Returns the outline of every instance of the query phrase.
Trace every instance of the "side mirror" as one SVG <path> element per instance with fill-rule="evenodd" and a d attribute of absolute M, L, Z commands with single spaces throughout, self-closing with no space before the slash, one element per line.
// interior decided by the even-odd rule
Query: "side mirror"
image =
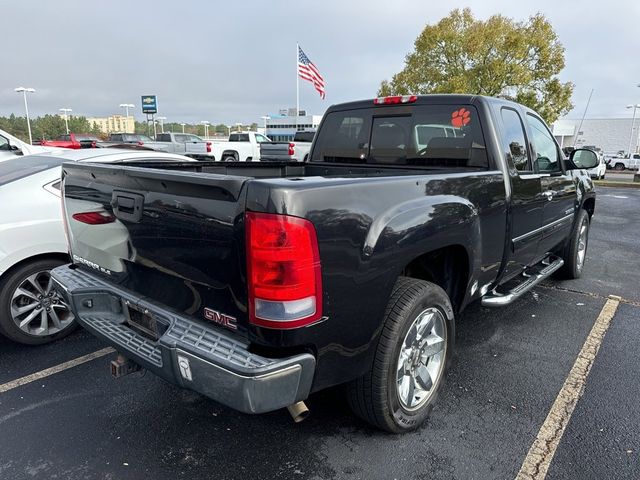
<path fill-rule="evenodd" d="M 590 169 L 596 167 L 599 163 L 599 159 L 597 155 L 594 151 L 587 149 L 575 149 L 571 154 L 570 159 L 577 169 Z"/>

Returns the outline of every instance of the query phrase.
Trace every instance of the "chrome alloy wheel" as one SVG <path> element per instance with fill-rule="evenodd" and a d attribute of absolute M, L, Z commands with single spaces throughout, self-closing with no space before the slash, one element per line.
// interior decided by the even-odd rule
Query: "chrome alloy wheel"
<path fill-rule="evenodd" d="M 447 345 L 445 318 L 438 308 L 428 308 L 418 315 L 408 330 L 401 347 L 397 364 L 396 387 L 397 396 L 403 408 L 407 410 L 416 410 L 429 400 L 436 388 L 444 369 Z"/>
<path fill-rule="evenodd" d="M 12 319 L 19 329 L 28 335 L 41 337 L 53 335 L 65 329 L 73 323 L 74 317 L 66 304 L 52 287 L 51 271 L 45 270 L 34 273 L 22 281 L 13 293 L 10 308 Z"/>
<path fill-rule="evenodd" d="M 587 244 L 588 238 L 587 240 L 588 226 L 584 220 L 580 227 L 579 235 L 578 239 L 577 260 L 577 266 L 578 270 L 581 270 L 583 266 L 586 254 Z"/>

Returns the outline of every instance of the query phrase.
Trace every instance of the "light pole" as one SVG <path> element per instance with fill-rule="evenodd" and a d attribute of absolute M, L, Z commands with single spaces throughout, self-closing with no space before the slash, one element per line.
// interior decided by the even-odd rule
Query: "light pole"
<path fill-rule="evenodd" d="M 181 123 L 182 131 L 183 135 L 185 132 L 185 125 L 186 125 L 185 123 Z"/>
<path fill-rule="evenodd" d="M 633 140 L 633 135 L 635 120 L 636 115 L 636 111 L 639 107 L 640 109 L 640 104 L 636 104 L 632 105 L 627 105 L 626 108 L 629 109 L 633 108 L 633 112 L 632 121 L 630 135 L 628 151 L 629 156 L 631 157 L 632 152 L 631 151 Z"/>
<path fill-rule="evenodd" d="M 205 132 L 204 134 L 205 138 L 207 138 L 209 137 L 208 132 L 208 128 L 210 124 L 210 122 L 208 121 L 201 121 L 200 123 L 204 125 Z"/>
<path fill-rule="evenodd" d="M 64 115 L 65 125 L 66 129 L 66 133 L 69 134 L 68 119 L 68 114 L 73 111 L 72 110 L 71 108 L 60 108 L 59 111 L 61 111 Z"/>
<path fill-rule="evenodd" d="M 264 134 L 266 137 L 267 133 L 267 120 L 268 120 L 272 117 L 268 116 L 261 116 L 261 120 L 262 118 L 264 121 Z"/>
<path fill-rule="evenodd" d="M 231 127 L 230 125 L 226 125 L 226 126 L 228 129 L 228 134 L 230 137 L 231 131 Z"/>
<path fill-rule="evenodd" d="M 240 128 L 244 125 L 241 123 L 236 123 L 235 125 L 238 129 L 238 134 L 242 129 Z"/>
<path fill-rule="evenodd" d="M 135 108 L 135 105 L 133 104 L 122 103 L 124 104 L 119 104 L 120 108 L 124 108 L 126 113 L 127 129 L 129 125 L 129 108 Z M 135 126 L 132 132 L 124 132 L 127 133 L 134 133 L 135 131 Z"/>
<path fill-rule="evenodd" d="M 165 120 L 168 118 L 163 116 L 159 116 L 155 118 L 160 121 L 161 131 L 161 133 L 164 133 L 164 120 Z"/>
<path fill-rule="evenodd" d="M 30 125 L 30 121 L 28 107 L 26 94 L 35 92 L 35 88 L 22 87 L 18 87 L 13 90 L 19 93 L 23 93 L 24 102 L 27 122 L 28 129 L 29 139 L 30 144 L 32 144 L 32 134 Z"/>

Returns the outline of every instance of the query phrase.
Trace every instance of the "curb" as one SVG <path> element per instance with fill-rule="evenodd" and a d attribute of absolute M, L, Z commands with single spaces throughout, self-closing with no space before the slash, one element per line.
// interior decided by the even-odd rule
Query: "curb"
<path fill-rule="evenodd" d="M 597 186 L 610 187 L 629 188 L 633 188 L 640 189 L 640 182 L 621 182 L 602 180 L 594 180 L 594 184 Z"/>

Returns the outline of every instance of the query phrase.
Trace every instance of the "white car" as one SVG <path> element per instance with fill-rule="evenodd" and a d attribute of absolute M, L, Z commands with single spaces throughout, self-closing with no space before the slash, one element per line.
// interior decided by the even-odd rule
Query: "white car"
<path fill-rule="evenodd" d="M 604 179 L 606 175 L 607 167 L 603 153 L 596 152 L 599 158 L 599 162 L 597 166 L 591 169 L 587 170 L 591 178 L 598 179 Z"/>
<path fill-rule="evenodd" d="M 50 281 L 50 270 L 69 261 L 64 229 L 61 215 L 60 184 L 61 164 L 68 161 L 87 161 L 105 163 L 119 163 L 149 161 L 196 162 L 190 158 L 180 155 L 151 151 L 133 151 L 113 149 L 92 149 L 72 150 L 64 149 L 59 152 L 18 157 L 0 162 L 0 203 L 3 207 L 0 222 L 0 333 L 17 342 L 28 344 L 42 344 L 62 337 L 71 332 L 74 325 L 74 319 L 67 307 L 52 289 Z M 91 222 L 91 215 L 108 215 L 108 212 L 99 212 L 90 204 L 84 213 Z M 105 228 L 127 230 L 115 219 L 104 224 Z M 111 247 L 116 249 L 127 248 L 128 236 L 122 235 L 122 243 Z M 100 238 L 90 238 L 87 242 L 98 245 Z M 114 238 L 111 233 L 103 238 Z"/>
<path fill-rule="evenodd" d="M 31 145 L 22 141 L 16 137 L 0 129 L 0 162 L 4 160 L 13 159 L 21 156 L 63 150 L 55 147 L 46 147 Z"/>

